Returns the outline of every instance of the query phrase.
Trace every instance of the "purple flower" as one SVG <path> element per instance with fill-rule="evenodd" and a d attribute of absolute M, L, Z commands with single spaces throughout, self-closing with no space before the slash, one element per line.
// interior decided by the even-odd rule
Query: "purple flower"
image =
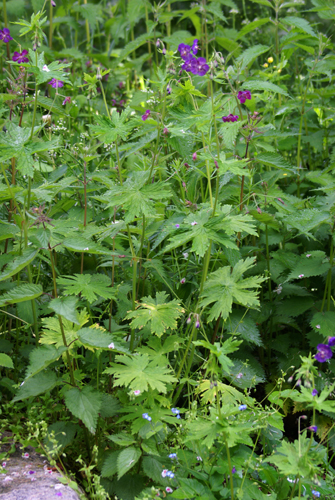
<path fill-rule="evenodd" d="M 330 347 L 335 345 L 335 337 L 329 337 L 328 340 L 328 346 L 330 346 Z"/>
<path fill-rule="evenodd" d="M 175 453 L 171 453 L 170 455 L 169 453 L 169 458 L 172 459 L 176 459 L 177 458 L 177 454 Z"/>
<path fill-rule="evenodd" d="M 56 492 L 56 496 L 62 496 L 62 492 Z"/>
<path fill-rule="evenodd" d="M 307 427 L 309 428 L 307 429 L 313 432 L 317 432 L 317 426 L 314 425 L 314 426 Z"/>
<path fill-rule="evenodd" d="M 29 53 L 28 52 L 27 50 L 24 50 L 20 53 L 16 51 L 15 51 L 12 58 L 13 61 L 19 63 L 28 63 L 29 61 L 29 59 L 25 56 Z"/>
<path fill-rule="evenodd" d="M 248 98 L 250 101 L 251 97 L 251 92 L 249 91 L 239 91 L 237 97 L 243 105 Z"/>
<path fill-rule="evenodd" d="M 149 118 L 151 112 L 149 111 L 151 110 L 146 110 L 146 111 L 144 115 L 142 115 L 142 120 L 145 121 Z"/>
<path fill-rule="evenodd" d="M 184 279 L 183 277 L 180 281 L 181 284 L 184 284 L 186 281 L 185 277 Z"/>
<path fill-rule="evenodd" d="M 2 29 L 4 30 L 0 30 L 0 40 L 2 40 L 5 44 L 14 39 L 10 36 L 10 30 L 7 28 Z"/>
<path fill-rule="evenodd" d="M 190 72 L 192 71 L 192 62 L 196 60 L 194 57 L 190 56 L 190 58 L 186 60 L 184 64 L 181 66 L 182 70 Z"/>
<path fill-rule="evenodd" d="M 166 492 L 168 493 L 172 493 L 173 491 L 173 489 L 169 487 L 166 487 Z"/>
<path fill-rule="evenodd" d="M 230 115 L 222 117 L 223 122 L 234 122 L 238 121 L 238 115 L 228 114 Z"/>
<path fill-rule="evenodd" d="M 301 274 L 297 277 L 301 278 L 304 277 L 304 274 Z"/>
<path fill-rule="evenodd" d="M 65 98 L 62 104 L 62 105 L 66 105 L 66 103 L 71 103 L 71 98 L 72 97 L 69 96 L 65 97 Z"/>
<path fill-rule="evenodd" d="M 320 492 L 316 491 L 317 490 L 312 490 L 313 497 L 314 496 L 318 498 L 320 497 Z"/>
<path fill-rule="evenodd" d="M 195 324 L 195 325 L 197 329 L 200 328 L 200 323 L 198 319 Z"/>
<path fill-rule="evenodd" d="M 190 53 L 191 52 L 191 48 L 189 45 L 183 44 L 179 44 L 178 49 L 181 58 L 185 61 L 192 57 Z"/>
<path fill-rule="evenodd" d="M 48 84 L 52 86 L 52 87 L 57 89 L 63 87 L 64 85 L 64 83 L 60 80 L 56 80 L 58 79 L 53 78 Z"/>
<path fill-rule="evenodd" d="M 199 39 L 195 39 L 193 42 L 192 47 L 191 49 L 194 55 L 196 55 L 199 49 L 198 40 Z"/>
<path fill-rule="evenodd" d="M 207 63 L 205 58 L 201 57 L 197 59 L 193 58 L 191 68 L 191 72 L 195 75 L 203 76 L 207 73 L 209 69 L 209 65 Z"/>
<path fill-rule="evenodd" d="M 166 90 L 168 95 L 170 95 L 172 90 L 170 85 L 168 83 Z"/>
<path fill-rule="evenodd" d="M 173 414 L 179 414 L 180 412 L 180 410 L 176 408 L 172 408 L 171 411 Z"/>
<path fill-rule="evenodd" d="M 315 357 L 315 359 L 321 363 L 325 362 L 326 361 L 331 358 L 333 354 L 330 347 L 327 345 L 323 344 L 319 344 L 317 347 L 318 352 L 317 353 L 314 357 Z"/>
<path fill-rule="evenodd" d="M 244 405 L 240 405 L 239 408 L 240 411 L 243 411 L 247 409 L 247 405 L 243 404 Z"/>
<path fill-rule="evenodd" d="M 236 473 L 236 469 L 234 465 L 232 469 L 232 474 Z"/>
<path fill-rule="evenodd" d="M 175 226 L 177 229 L 180 228 L 180 224 L 175 224 Z"/>
<path fill-rule="evenodd" d="M 312 395 L 313 397 L 318 395 L 318 391 L 315 389 L 312 390 Z"/>
<path fill-rule="evenodd" d="M 27 473 L 30 475 L 34 474 L 37 472 L 32 470 L 31 470 Z"/>

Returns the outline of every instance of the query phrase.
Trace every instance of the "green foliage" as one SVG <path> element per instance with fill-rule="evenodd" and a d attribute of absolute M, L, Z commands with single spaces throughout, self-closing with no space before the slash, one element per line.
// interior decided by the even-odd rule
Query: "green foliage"
<path fill-rule="evenodd" d="M 58 278 L 57 281 L 60 285 L 63 285 L 67 294 L 74 295 L 78 295 L 79 293 L 91 303 L 99 296 L 108 299 L 115 298 L 115 292 L 110 287 L 110 281 L 108 277 L 102 274 L 95 274 L 91 275 L 87 274 L 84 275 L 80 274 L 74 274 L 73 276 L 69 276 Z"/>
<path fill-rule="evenodd" d="M 23 301 L 32 300 L 40 296 L 43 292 L 41 285 L 25 284 L 17 287 L 2 295 L 0 299 L 0 307 L 9 304 L 16 304 Z"/>
<path fill-rule="evenodd" d="M 150 297 L 143 297 L 141 304 L 137 307 L 141 308 L 128 313 L 126 317 L 128 319 L 132 319 L 131 326 L 134 328 L 143 328 L 146 324 L 150 323 L 150 328 L 151 332 L 160 337 L 165 333 L 167 329 L 173 330 L 177 328 L 177 321 L 178 319 L 184 311 L 176 300 L 166 302 L 168 295 L 164 292 L 156 293 L 156 298 L 154 299 Z"/>
<path fill-rule="evenodd" d="M 101 406 L 102 398 L 101 394 L 89 386 L 85 386 L 83 389 L 73 388 L 67 391 L 65 395 L 65 404 L 74 416 L 81 420 L 92 434 L 95 434 L 99 412 Z"/>

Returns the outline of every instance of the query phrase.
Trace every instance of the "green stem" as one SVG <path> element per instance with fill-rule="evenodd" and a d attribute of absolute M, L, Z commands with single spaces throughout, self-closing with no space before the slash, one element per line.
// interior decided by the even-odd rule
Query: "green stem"
<path fill-rule="evenodd" d="M 227 455 L 228 465 L 230 473 L 230 482 L 231 496 L 231 500 L 234 500 L 234 489 L 233 480 L 232 469 L 230 453 L 228 444 L 226 439 L 225 438 L 226 451 Z"/>
<path fill-rule="evenodd" d="M 135 310 L 136 300 L 136 294 L 137 274 L 137 258 L 133 259 L 133 269 L 132 290 L 132 308 L 133 312 Z M 135 330 L 134 327 L 131 331 L 130 350 L 132 353 L 134 349 L 135 334 Z"/>
<path fill-rule="evenodd" d="M 163 109 L 161 117 L 158 124 L 158 130 L 157 139 L 156 141 L 154 153 L 151 166 L 149 175 L 147 183 L 148 181 L 149 183 L 153 173 L 153 169 L 155 164 L 158 150 L 161 132 L 161 128 L 164 121 L 166 109 L 166 102 L 167 92 L 166 90 L 167 86 L 165 86 L 164 90 Z"/>
<path fill-rule="evenodd" d="M 52 44 L 53 26 L 53 7 L 51 2 L 50 0 L 49 7 L 49 48 L 52 49 Z"/>

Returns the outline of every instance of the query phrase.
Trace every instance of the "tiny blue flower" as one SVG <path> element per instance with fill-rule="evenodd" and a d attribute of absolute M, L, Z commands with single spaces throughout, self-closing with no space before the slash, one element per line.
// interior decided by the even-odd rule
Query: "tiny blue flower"
<path fill-rule="evenodd" d="M 174 478 L 175 474 L 171 471 L 168 471 L 166 474 L 166 476 L 170 478 Z"/>
<path fill-rule="evenodd" d="M 316 497 L 319 498 L 321 494 L 319 494 L 321 493 L 315 490 L 312 490 L 312 494 Z"/>
<path fill-rule="evenodd" d="M 173 408 L 171 409 L 172 413 L 177 414 L 181 413 L 180 412 L 179 409 L 175 408 Z"/>
<path fill-rule="evenodd" d="M 176 459 L 177 458 L 177 454 L 175 453 L 171 453 L 170 455 L 169 453 L 169 458 L 172 459 Z"/>
<path fill-rule="evenodd" d="M 243 411 L 247 409 L 247 405 L 243 404 L 244 405 L 240 405 L 239 408 L 240 411 Z"/>
<path fill-rule="evenodd" d="M 147 414 L 149 413 L 143 413 L 142 415 L 142 419 L 143 418 L 147 420 L 150 421 L 153 419 Z"/>
<path fill-rule="evenodd" d="M 181 419 L 181 415 L 179 414 L 176 415 L 177 419 Z"/>

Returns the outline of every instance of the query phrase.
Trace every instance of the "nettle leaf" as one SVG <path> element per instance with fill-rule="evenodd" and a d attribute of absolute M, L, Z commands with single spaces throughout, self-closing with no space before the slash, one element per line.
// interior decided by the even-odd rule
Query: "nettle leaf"
<path fill-rule="evenodd" d="M 16 274 L 30 263 L 36 256 L 39 250 L 32 250 L 28 248 L 22 252 L 22 255 L 14 257 L 14 259 L 7 265 L 2 273 L 0 273 L 0 281 L 4 280 Z"/>
<path fill-rule="evenodd" d="M 262 18 L 264 19 L 259 19 L 255 21 L 249 23 L 240 30 L 235 38 L 235 41 L 240 39 L 244 36 L 250 32 L 263 25 L 268 23 L 270 20 L 270 18 Z"/>
<path fill-rule="evenodd" d="M 40 296 L 44 292 L 41 285 L 28 284 L 24 284 L 18 286 L 2 295 L 1 294 L 0 301 L 0 307 L 9 304 L 14 304 L 28 300 L 32 300 Z"/>
<path fill-rule="evenodd" d="M 57 385 L 58 381 L 57 377 L 55 373 L 50 371 L 45 371 L 39 373 L 33 377 L 28 380 L 23 382 L 20 387 L 16 395 L 12 401 L 13 402 L 19 401 L 30 397 L 34 397 L 39 395 L 47 391 L 51 390 Z"/>
<path fill-rule="evenodd" d="M 271 48 L 269 47 L 264 45 L 258 44 L 260 45 L 255 45 L 245 50 L 236 60 L 237 64 L 241 64 L 242 69 L 243 69 L 251 63 L 258 57 L 269 50 Z"/>
<path fill-rule="evenodd" d="M 287 172 L 294 172 L 295 170 L 282 156 L 276 153 L 275 153 L 267 152 L 269 153 L 264 153 L 257 155 L 257 161 L 258 161 L 265 164 L 266 165 L 273 166 L 277 168 L 283 169 Z"/>
<path fill-rule="evenodd" d="M 42 370 L 58 359 L 67 349 L 64 345 L 58 348 L 51 346 L 46 346 L 38 347 L 32 350 L 29 357 L 30 362 L 26 372 L 25 381 L 34 376 Z"/>
<path fill-rule="evenodd" d="M 108 200 L 108 207 L 113 207 L 122 205 L 125 212 L 125 223 L 133 222 L 135 218 L 141 216 L 141 215 L 150 216 L 155 214 L 155 200 L 159 200 L 161 201 L 172 196 L 170 186 L 166 183 L 161 182 L 146 184 L 149 173 L 147 172 L 135 172 L 124 182 L 123 186 L 116 186 L 106 192 L 103 198 L 104 200 Z"/>
<path fill-rule="evenodd" d="M 297 279 L 301 279 L 301 277 L 305 277 L 318 276 L 323 274 L 327 272 L 330 268 L 330 264 L 325 252 L 321 251 L 313 251 L 309 254 L 305 254 L 301 256 L 297 261 L 294 268 L 289 275 L 287 279 L 290 280 Z"/>
<path fill-rule="evenodd" d="M 316 239 L 311 231 L 322 224 L 329 222 L 330 216 L 329 212 L 323 211 L 316 209 L 301 209 L 293 214 L 281 214 L 277 213 L 277 217 L 282 218 L 287 225 L 290 230 L 290 226 L 298 230 L 300 234 L 304 234 L 314 240 Z"/>
<path fill-rule="evenodd" d="M 99 349 L 107 349 L 121 352 L 125 353 L 129 353 L 125 342 L 120 341 L 119 337 L 116 337 L 112 334 L 99 328 L 89 327 L 81 328 L 77 333 L 78 339 L 83 345 L 87 347 L 91 347 Z"/>
<path fill-rule="evenodd" d="M 253 343 L 259 346 L 263 345 L 263 343 L 257 326 L 255 321 L 249 316 L 245 314 L 245 311 L 238 310 L 234 310 L 230 315 L 228 320 L 225 324 L 225 327 L 230 334 L 240 334 L 243 339 L 251 343 Z"/>
<path fill-rule="evenodd" d="M 319 333 L 327 338 L 329 336 L 335 336 L 335 312 L 331 311 L 326 311 L 324 312 L 319 312 L 313 315 L 313 317 L 310 323 L 314 330 L 314 331 Z"/>
<path fill-rule="evenodd" d="M 133 390 L 147 391 L 149 387 L 152 389 L 165 394 L 167 391 L 167 384 L 170 384 L 176 381 L 175 377 L 171 375 L 171 371 L 167 366 L 162 357 L 152 359 L 146 354 L 139 354 L 133 357 L 117 356 L 115 357 L 116 363 L 112 363 L 112 367 L 105 370 L 105 373 L 113 374 L 115 378 L 114 385 L 128 387 Z"/>
<path fill-rule="evenodd" d="M 317 34 L 314 31 L 309 23 L 306 19 L 299 17 L 291 16 L 287 16 L 289 17 L 281 18 L 281 22 L 285 24 L 293 27 L 293 28 L 306 33 L 313 37 L 317 38 Z"/>
<path fill-rule="evenodd" d="M 11 358 L 6 354 L 2 353 L 0 353 L 0 366 L 7 368 L 14 368 L 13 362 Z"/>
<path fill-rule="evenodd" d="M 120 452 L 117 458 L 117 466 L 118 480 L 135 465 L 138 461 L 142 454 L 140 448 L 130 447 L 125 449 Z"/>
<path fill-rule="evenodd" d="M 79 324 L 77 317 L 76 306 L 77 302 L 77 298 L 67 296 L 69 297 L 62 297 L 54 299 L 50 301 L 49 306 L 54 312 L 75 324 Z"/>
<path fill-rule="evenodd" d="M 74 416 L 81 420 L 92 434 L 95 434 L 96 427 L 102 400 L 102 395 L 90 386 L 86 386 L 81 390 L 77 388 L 73 388 L 66 392 L 65 397 L 65 404 Z"/>
<path fill-rule="evenodd" d="M 243 83 L 242 88 L 245 89 L 258 92 L 259 91 L 264 91 L 273 92 L 284 95 L 290 97 L 287 91 L 279 86 L 267 81 L 264 81 L 248 80 Z"/>
<path fill-rule="evenodd" d="M 97 125 L 89 125 L 95 137 L 99 137 L 102 142 L 108 143 L 115 142 L 119 138 L 126 140 L 128 136 L 135 126 L 135 121 L 128 121 L 129 116 L 132 111 L 131 108 L 128 107 L 124 112 L 120 114 L 116 112 L 112 113 L 111 119 L 110 119 L 104 115 L 97 115 L 95 118 Z"/>
<path fill-rule="evenodd" d="M 54 446 L 50 439 L 52 431 L 59 447 L 61 445 L 61 451 L 70 444 L 73 440 L 75 436 L 76 432 L 80 430 L 79 426 L 70 422 L 58 421 L 48 426 L 48 433 L 44 440 L 44 444 L 51 453 Z"/>
<path fill-rule="evenodd" d="M 210 304 L 214 304 L 209 311 L 208 320 L 216 319 L 221 315 L 223 320 L 227 318 L 231 312 L 233 302 L 251 308 L 258 308 L 260 304 L 256 292 L 252 289 L 259 288 L 265 278 L 259 276 L 243 279 L 243 273 L 254 267 L 254 259 L 250 257 L 244 260 L 241 260 L 235 265 L 232 272 L 230 266 L 225 266 L 210 274 L 205 284 L 201 302 L 201 307 L 205 307 Z"/>
<path fill-rule="evenodd" d="M 66 238 L 61 244 L 66 248 L 73 251 L 80 252 L 87 252 L 92 254 L 105 255 L 110 255 L 111 252 L 107 250 L 107 248 L 90 240 L 86 239 L 82 236 L 83 237 L 79 237 L 73 238 L 74 237 Z"/>
<path fill-rule="evenodd" d="M 125 319 L 132 319 L 131 324 L 131 328 L 143 328 L 148 322 L 150 325 L 151 333 L 153 333 L 160 337 L 169 329 L 173 330 L 177 328 L 177 321 L 181 315 L 185 312 L 178 301 L 174 300 L 167 302 L 168 296 L 165 292 L 157 292 L 155 300 L 151 297 L 144 297 L 136 310 L 128 313 Z"/>
<path fill-rule="evenodd" d="M 246 122 L 244 119 L 243 121 L 239 121 L 231 123 L 225 123 L 220 126 L 218 132 L 221 137 L 223 137 L 223 139 L 227 148 L 232 149 L 235 147 L 235 142 L 238 134 L 240 130 Z"/>
<path fill-rule="evenodd" d="M 57 283 L 64 286 L 65 292 L 70 295 L 78 295 L 79 293 L 91 303 L 93 302 L 100 296 L 106 299 L 116 298 L 115 292 L 111 287 L 111 281 L 109 277 L 103 274 L 75 274 L 72 276 L 64 276 L 57 279 Z"/>

